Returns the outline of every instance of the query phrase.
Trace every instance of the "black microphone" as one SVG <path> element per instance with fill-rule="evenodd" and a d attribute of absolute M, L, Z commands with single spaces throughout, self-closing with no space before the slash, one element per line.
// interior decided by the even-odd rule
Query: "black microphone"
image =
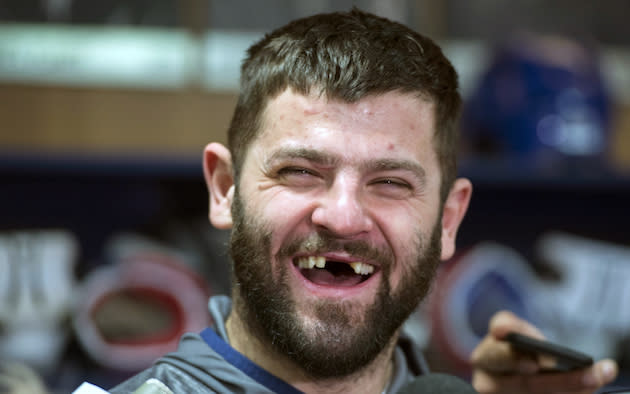
<path fill-rule="evenodd" d="M 419 393 L 440 394 L 478 394 L 478 392 L 468 383 L 461 379 L 451 375 L 440 373 L 432 373 L 420 376 L 402 388 L 397 394 L 415 394 Z"/>

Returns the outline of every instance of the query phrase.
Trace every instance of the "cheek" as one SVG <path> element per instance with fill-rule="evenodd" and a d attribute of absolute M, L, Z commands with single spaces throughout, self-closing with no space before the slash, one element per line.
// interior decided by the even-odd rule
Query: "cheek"
<path fill-rule="evenodd" d="M 416 240 L 418 233 L 424 234 L 430 231 L 431 224 L 434 222 L 434 214 L 425 207 L 420 208 L 418 203 L 414 205 L 401 203 L 396 203 L 387 207 L 381 206 L 378 211 L 373 211 L 375 219 L 378 223 L 383 235 L 394 245 L 402 244 L 398 249 L 404 250 L 409 248 L 411 240 Z"/>
<path fill-rule="evenodd" d="M 435 229 L 435 225 L 439 219 L 437 209 L 434 211 L 430 211 L 425 215 L 419 215 L 417 210 L 407 211 L 403 214 L 399 213 L 395 215 L 392 211 L 387 215 L 382 216 L 381 225 L 380 226 L 385 237 L 389 242 L 396 258 L 397 263 L 392 272 L 392 284 L 395 285 L 399 281 L 401 276 L 405 275 L 410 270 L 411 266 L 417 264 L 418 258 L 428 246 L 431 241 L 432 235 Z"/>
<path fill-rule="evenodd" d="M 276 193 L 273 195 L 268 195 L 251 206 L 253 214 L 273 230 L 272 247 L 272 253 L 276 253 L 285 242 L 299 234 L 304 235 L 308 233 L 309 229 L 308 225 L 312 211 L 312 205 L 306 199 L 283 193 Z"/>
<path fill-rule="evenodd" d="M 304 198 L 300 198 L 287 193 L 280 192 L 273 195 L 265 196 L 258 205 L 258 211 L 262 215 L 269 221 L 283 223 L 290 225 L 303 219 L 308 216 L 311 209 L 312 204 Z"/>

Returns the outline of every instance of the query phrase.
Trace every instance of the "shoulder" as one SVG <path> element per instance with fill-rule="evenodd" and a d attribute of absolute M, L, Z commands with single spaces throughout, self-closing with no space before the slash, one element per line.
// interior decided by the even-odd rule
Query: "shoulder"
<path fill-rule="evenodd" d="M 182 337 L 177 351 L 168 354 L 156 361 L 154 365 L 118 385 L 111 390 L 112 394 L 132 393 L 152 378 L 158 380 L 169 388 L 174 393 L 239 393 L 254 392 L 265 393 L 270 392 L 230 362 L 208 345 L 200 335 L 189 333 Z"/>
<path fill-rule="evenodd" d="M 218 357 L 213 357 L 213 352 L 205 344 L 198 334 L 189 333 L 184 335 L 180 340 L 179 347 L 175 352 L 165 355 L 159 359 L 150 367 L 133 376 L 110 390 L 112 394 L 125 393 L 132 393 L 150 379 L 156 379 L 165 385 L 174 392 L 187 392 L 204 393 L 217 392 L 209 389 L 213 384 L 208 382 L 212 377 L 212 371 L 225 361 Z M 200 367 L 205 371 L 200 377 Z"/>
<path fill-rule="evenodd" d="M 205 376 L 201 379 L 189 370 L 180 366 L 170 363 L 158 361 L 155 365 L 139 373 L 118 385 L 110 390 L 111 394 L 133 393 L 140 387 L 148 381 L 154 379 L 167 387 L 174 393 L 200 393 L 200 394 L 221 392 L 225 389 L 218 379 L 212 379 L 212 374 L 211 369 L 205 372 Z"/>

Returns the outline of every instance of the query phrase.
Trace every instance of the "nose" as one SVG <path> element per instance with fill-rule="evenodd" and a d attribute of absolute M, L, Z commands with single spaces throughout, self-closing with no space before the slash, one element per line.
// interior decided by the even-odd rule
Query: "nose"
<path fill-rule="evenodd" d="M 339 177 L 326 191 L 320 199 L 312 213 L 311 219 L 314 224 L 329 231 L 335 235 L 344 238 L 355 238 L 361 234 L 369 232 L 373 226 L 373 221 L 362 199 L 361 189 L 358 182 L 347 177 Z"/>

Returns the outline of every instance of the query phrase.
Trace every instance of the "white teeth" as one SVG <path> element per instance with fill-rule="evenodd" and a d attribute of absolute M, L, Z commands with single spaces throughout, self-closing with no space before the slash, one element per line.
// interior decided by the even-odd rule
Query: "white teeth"
<path fill-rule="evenodd" d="M 298 260 L 298 267 L 302 269 L 324 268 L 326 267 L 326 259 L 321 256 L 309 256 L 307 257 L 300 257 Z M 355 272 L 357 274 L 363 275 L 367 275 L 373 273 L 374 267 L 369 264 L 365 264 L 361 262 L 353 262 L 349 264 Z"/>
<path fill-rule="evenodd" d="M 317 257 L 313 257 L 313 258 L 315 261 L 315 266 L 319 268 L 325 268 L 326 264 L 326 259 L 323 257 L 319 256 Z"/>
<path fill-rule="evenodd" d="M 302 257 L 298 259 L 298 267 L 301 268 L 311 269 L 315 267 L 320 268 L 325 268 L 326 264 L 326 260 L 324 257 L 318 256 L 309 256 L 307 257 Z"/>
<path fill-rule="evenodd" d="M 307 269 L 311 269 L 315 266 L 315 262 L 313 258 L 303 257 L 298 260 L 298 267 L 301 268 Z"/>
<path fill-rule="evenodd" d="M 356 274 L 365 275 L 371 274 L 373 272 L 374 268 L 373 266 L 368 264 L 364 264 L 361 262 L 352 262 L 354 263 L 350 263 L 350 265 L 354 270 Z"/>

